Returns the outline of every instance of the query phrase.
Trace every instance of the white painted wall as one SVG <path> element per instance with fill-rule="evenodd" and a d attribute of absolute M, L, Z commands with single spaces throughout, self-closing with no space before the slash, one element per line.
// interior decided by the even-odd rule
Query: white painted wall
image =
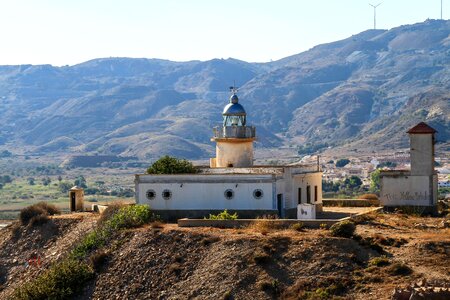
<path fill-rule="evenodd" d="M 426 206 L 435 205 L 437 202 L 437 195 L 432 191 L 435 187 L 436 176 L 424 176 L 402 175 L 396 176 L 381 176 L 381 195 L 380 200 L 382 205 L 387 206 L 399 206 L 403 205 L 412 206 Z"/>
<path fill-rule="evenodd" d="M 216 146 L 216 156 L 215 167 L 219 168 L 224 167 L 228 167 L 230 164 L 234 167 L 251 167 L 253 164 L 253 139 L 242 139 L 245 141 L 217 141 Z"/>
<path fill-rule="evenodd" d="M 152 209 L 159 210 L 221 210 L 225 209 L 240 210 L 268 210 L 277 209 L 274 207 L 273 194 L 275 182 L 266 182 L 273 179 L 271 175 L 264 176 L 264 182 L 241 182 L 252 180 L 251 176 L 246 175 L 242 176 L 222 176 L 224 181 L 228 181 L 233 180 L 233 182 L 213 182 L 220 181 L 220 176 L 209 175 L 205 180 L 205 176 L 197 175 L 188 175 L 169 178 L 171 176 L 159 176 L 143 175 L 148 177 L 146 181 L 157 178 L 160 182 L 142 182 L 137 185 L 138 196 L 137 199 L 139 204 L 149 204 Z M 155 190 L 156 195 L 155 199 L 151 200 L 147 199 L 146 194 L 149 189 Z M 163 198 L 162 194 L 165 189 L 170 190 L 172 194 L 171 199 L 167 200 Z M 233 199 L 227 199 L 224 194 L 227 189 L 233 190 L 234 194 Z M 257 189 L 262 190 L 263 196 L 259 199 L 255 199 L 253 192 Z M 262 176 L 254 176 L 253 180 L 257 181 Z M 188 179 L 189 176 L 190 182 L 183 181 L 183 179 Z M 164 182 L 164 178 L 172 183 Z M 191 182 L 196 179 L 198 182 Z"/>
<path fill-rule="evenodd" d="M 434 148 L 432 139 L 433 135 L 431 134 L 410 134 L 410 143 L 411 171 L 411 175 L 434 175 Z"/>
<path fill-rule="evenodd" d="M 311 192 L 311 204 L 322 204 L 322 172 L 316 172 L 314 173 L 297 174 L 293 175 L 292 193 L 291 202 L 289 208 L 297 207 L 298 203 L 299 197 L 298 189 L 301 188 L 301 203 L 307 203 L 307 186 L 310 186 Z M 315 197 L 315 186 L 317 186 L 317 202 L 314 201 Z"/>

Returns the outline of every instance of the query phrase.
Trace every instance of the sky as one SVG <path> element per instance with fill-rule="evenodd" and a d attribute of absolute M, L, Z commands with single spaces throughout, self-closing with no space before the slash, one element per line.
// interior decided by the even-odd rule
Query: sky
<path fill-rule="evenodd" d="M 246 0 L 47 0 L 0 0 L 0 65 L 31 64 L 73 65 L 92 59 L 106 57 L 119 57 L 158 58 L 178 61 L 201 60 L 230 57 L 250 62 L 265 62 L 279 59 L 305 51 L 319 44 L 339 40 L 373 27 L 373 9 L 369 4 L 381 4 L 377 9 L 377 29 L 385 29 L 440 18 L 441 0 Z M 450 0 L 443 0 L 443 18 L 448 19 L 450 15 Z"/>

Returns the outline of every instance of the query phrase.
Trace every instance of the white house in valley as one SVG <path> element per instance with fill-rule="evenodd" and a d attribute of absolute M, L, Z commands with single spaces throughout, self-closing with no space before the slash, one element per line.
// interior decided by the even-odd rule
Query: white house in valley
<path fill-rule="evenodd" d="M 216 157 L 210 159 L 210 167 L 198 167 L 199 172 L 194 174 L 156 175 L 144 174 L 135 176 L 136 194 L 136 202 L 140 204 L 149 204 L 153 210 L 163 218 L 168 219 L 174 219 L 186 217 L 204 217 L 211 213 L 217 213 L 226 209 L 231 212 L 237 212 L 240 218 L 249 218 L 263 215 L 276 214 L 283 218 L 297 218 L 297 204 L 313 204 L 319 213 L 322 209 L 322 174 L 319 165 L 307 165 L 295 164 L 280 166 L 253 166 L 253 143 L 256 138 L 256 127 L 246 125 L 246 112 L 240 103 L 235 89 L 233 89 L 229 104 L 226 105 L 222 114 L 223 118 L 223 126 L 214 128 L 214 135 L 211 140 L 216 143 Z"/>

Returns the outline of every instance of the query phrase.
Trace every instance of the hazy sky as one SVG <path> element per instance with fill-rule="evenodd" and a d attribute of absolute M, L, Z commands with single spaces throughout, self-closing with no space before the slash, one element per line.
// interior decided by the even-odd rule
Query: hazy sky
<path fill-rule="evenodd" d="M 440 0 L 239 0 L 70 0 L 0 0 L 0 64 L 35 64 L 72 65 L 98 57 L 135 57 L 160 58 L 181 61 L 231 57 L 252 62 L 270 61 L 301 52 L 321 43 L 330 42 L 347 37 L 373 27 L 373 10 L 368 3 L 381 4 L 377 10 L 377 28 L 387 29 L 401 25 L 422 22 L 428 18 L 435 19 L 440 18 Z M 450 16 L 450 0 L 444 0 L 444 20 Z"/>

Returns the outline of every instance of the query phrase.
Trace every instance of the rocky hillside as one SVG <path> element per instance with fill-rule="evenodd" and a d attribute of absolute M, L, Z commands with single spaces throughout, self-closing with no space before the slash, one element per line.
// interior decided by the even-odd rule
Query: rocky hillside
<path fill-rule="evenodd" d="M 402 287 L 420 281 L 440 285 L 448 284 L 450 256 L 450 229 L 442 227 L 443 218 L 422 218 L 403 215 L 389 215 L 382 214 L 364 218 L 357 227 L 357 236 L 353 238 L 342 238 L 332 237 L 327 229 L 283 230 L 261 226 L 241 229 L 179 228 L 173 224 L 157 225 L 153 224 L 134 229 L 121 230 L 114 235 L 112 240 L 102 250 L 103 260 L 91 260 L 96 271 L 92 279 L 79 286 L 78 299 L 114 299 L 118 298 L 137 299 L 249 299 L 329 299 L 336 296 L 345 299 L 389 299 L 394 287 Z M 7 299 L 21 285 L 38 277 L 51 265 L 64 258 L 79 240 L 95 227 L 96 215 L 85 213 L 54 217 L 44 225 L 24 226 L 14 224 L 0 231 L 0 298 Z M 40 257 L 40 264 L 29 263 L 31 257 Z"/>
<path fill-rule="evenodd" d="M 188 158 L 208 158 L 212 152 L 211 127 L 221 122 L 221 110 L 228 100 L 227 88 L 235 82 L 240 87 L 239 98 L 248 111 L 250 123 L 258 126 L 259 147 L 276 148 L 283 144 L 297 146 L 307 143 L 368 149 L 390 148 L 407 145 L 406 130 L 418 121 L 426 121 L 440 132 L 438 138 L 442 143 L 450 141 L 450 20 L 428 20 L 423 23 L 403 26 L 389 30 L 369 30 L 340 41 L 317 46 L 305 52 L 270 63 L 249 63 L 233 59 L 204 61 L 176 62 L 154 59 L 109 58 L 97 59 L 73 66 L 56 67 L 45 65 L 0 66 L 0 146 L 18 151 L 17 145 L 29 153 L 92 153 L 153 158 L 165 153 Z"/>

